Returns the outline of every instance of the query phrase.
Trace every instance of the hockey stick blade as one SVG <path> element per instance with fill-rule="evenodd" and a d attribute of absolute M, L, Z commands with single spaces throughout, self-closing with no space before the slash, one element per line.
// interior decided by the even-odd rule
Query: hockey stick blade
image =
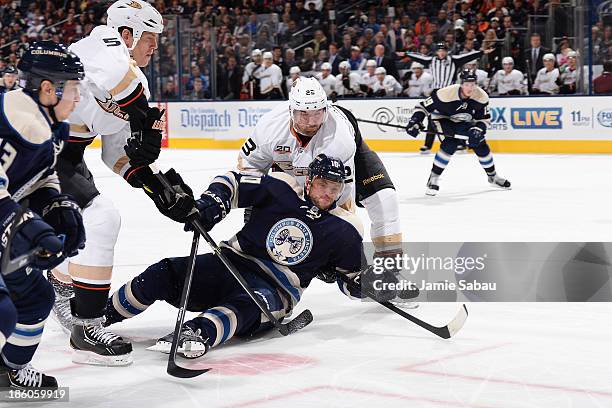
<path fill-rule="evenodd" d="M 449 339 L 461 330 L 467 320 L 468 314 L 467 308 L 465 304 L 463 304 L 458 312 L 452 320 L 447 325 L 439 327 L 430 324 L 410 314 L 388 302 L 377 302 L 380 304 L 391 310 L 437 336 L 445 339 Z"/>
<path fill-rule="evenodd" d="M 199 369 L 201 370 L 193 369 L 189 369 L 179 366 L 173 361 L 169 361 L 167 369 L 167 373 L 173 377 L 182 378 L 193 378 L 205 373 L 212 369 Z"/>
<path fill-rule="evenodd" d="M 313 316 L 310 310 L 307 309 L 302 312 L 295 318 L 289 322 L 285 324 L 281 324 L 281 329 L 280 331 L 283 336 L 286 336 L 294 333 L 310 324 L 313 320 Z"/>

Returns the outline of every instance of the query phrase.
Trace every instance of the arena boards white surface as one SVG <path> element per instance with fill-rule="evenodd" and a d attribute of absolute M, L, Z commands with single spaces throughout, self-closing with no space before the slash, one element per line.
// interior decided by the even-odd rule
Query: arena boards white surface
<path fill-rule="evenodd" d="M 50 318 L 33 364 L 58 379 L 61 386 L 70 386 L 70 402 L 50 405 L 66 407 L 316 407 L 607 407 L 612 406 L 610 351 L 612 304 L 510 303 L 469 303 L 470 316 L 463 330 L 453 340 L 441 340 L 375 304 L 365 304 L 347 299 L 333 286 L 315 280 L 297 309 L 310 308 L 316 318 L 310 326 L 286 339 L 274 333 L 248 342 L 236 341 L 215 350 L 198 361 L 180 364 L 215 368 L 201 377 L 185 380 L 172 378 L 165 373 L 166 355 L 144 350 L 173 329 L 177 310 L 163 303 L 112 329 L 134 341 L 134 365 L 117 368 L 95 367 L 71 364 L 68 338 Z M 475 156 L 457 153 L 442 177 L 439 197 L 424 197 L 424 188 L 433 157 L 407 153 L 381 155 L 398 189 L 405 241 L 612 241 L 610 156 L 550 155 L 495 155 L 497 171 L 513 183 L 513 191 L 491 190 Z M 96 149 L 85 153 L 100 190 L 112 198 L 122 214 L 122 229 L 117 247 L 113 290 L 162 257 L 188 255 L 191 235 L 160 215 L 142 192 L 133 190 L 103 166 Z M 173 165 L 199 194 L 213 177 L 235 165 L 237 151 L 169 150 L 162 153 L 161 164 L 165 169 Z M 455 304 L 425 304 L 414 314 L 440 324 L 454 315 Z M 241 225 L 242 212 L 236 211 L 212 231 L 217 240 L 230 237 Z M 19 403 L 19 407 L 49 405 Z M 209 251 L 202 242 L 200 253 Z"/>

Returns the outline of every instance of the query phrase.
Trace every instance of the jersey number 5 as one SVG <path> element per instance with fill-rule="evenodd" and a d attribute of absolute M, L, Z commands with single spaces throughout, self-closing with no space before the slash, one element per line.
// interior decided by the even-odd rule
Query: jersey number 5
<path fill-rule="evenodd" d="M 116 38 L 104 38 L 103 41 L 106 45 L 107 47 L 111 47 L 118 46 L 121 44 L 121 41 Z"/>
<path fill-rule="evenodd" d="M 251 152 L 255 150 L 256 149 L 256 145 L 252 138 L 249 138 L 244 144 L 241 149 L 245 156 L 249 156 Z"/>

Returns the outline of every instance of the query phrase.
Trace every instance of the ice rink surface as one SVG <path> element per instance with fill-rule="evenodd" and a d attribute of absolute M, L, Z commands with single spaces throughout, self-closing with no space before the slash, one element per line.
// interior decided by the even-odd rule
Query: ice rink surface
<path fill-rule="evenodd" d="M 314 323 L 286 339 L 274 332 L 255 339 L 231 341 L 198 360 L 180 360 L 185 366 L 214 368 L 208 373 L 194 379 L 174 379 L 165 373 L 167 355 L 144 350 L 173 329 L 177 310 L 160 302 L 130 321 L 113 326 L 113 331 L 134 341 L 134 362 L 132 366 L 115 368 L 84 366 L 71 363 L 68 338 L 50 318 L 33 365 L 58 378 L 60 385 L 70 387 L 70 403 L 31 404 L 35 406 L 114 407 L 351 407 L 612 407 L 612 368 L 611 363 L 612 304 L 512 303 L 468 303 L 470 315 L 463 330 L 451 340 L 442 340 L 377 305 L 349 300 L 333 286 L 314 280 L 295 311 L 308 308 L 314 313 Z M 423 196 L 433 157 L 410 153 L 381 155 L 398 190 L 405 241 L 612 241 L 610 157 L 593 155 L 494 155 L 498 173 L 512 182 L 512 191 L 492 190 L 474 155 L 456 153 L 441 180 L 439 197 Z M 87 160 L 101 192 L 111 198 L 122 213 L 122 228 L 117 246 L 113 290 L 162 257 L 188 255 L 191 235 L 182 231 L 182 227 L 158 214 L 151 201 L 104 167 L 96 150 L 87 150 Z M 164 169 L 174 166 L 199 195 L 214 176 L 235 166 L 236 151 L 164 150 L 160 162 Z M 435 324 L 444 324 L 457 312 L 457 304 L 423 304 L 414 314 Z M 232 212 L 211 234 L 219 240 L 228 238 L 241 227 L 242 210 Z M 200 253 L 209 251 L 202 241 Z M 367 214 L 360 212 L 367 228 Z"/>

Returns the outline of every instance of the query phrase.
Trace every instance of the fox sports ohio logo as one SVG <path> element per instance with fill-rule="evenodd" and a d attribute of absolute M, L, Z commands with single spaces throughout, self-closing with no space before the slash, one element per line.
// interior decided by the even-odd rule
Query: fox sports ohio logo
<path fill-rule="evenodd" d="M 275 262 L 288 266 L 295 265 L 303 261 L 309 254 L 312 248 L 313 238 L 311 231 L 305 223 L 295 218 L 287 218 L 278 222 L 272 227 L 267 236 L 266 243 L 267 250 L 270 256 Z"/>

